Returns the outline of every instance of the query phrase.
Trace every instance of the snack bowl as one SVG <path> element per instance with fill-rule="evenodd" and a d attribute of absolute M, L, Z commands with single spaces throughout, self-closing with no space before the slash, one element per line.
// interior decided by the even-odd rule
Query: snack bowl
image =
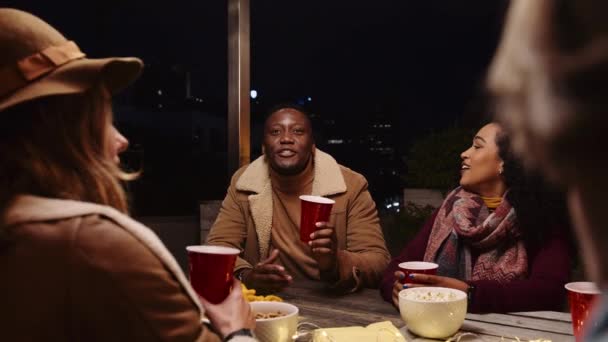
<path fill-rule="evenodd" d="M 436 287 L 415 287 L 413 288 L 405 289 L 399 292 L 399 308 L 401 316 L 410 331 L 417 335 L 428 338 L 445 338 L 451 336 L 457 332 L 463 324 L 467 311 L 467 294 L 462 291 L 450 288 Z"/>
<path fill-rule="evenodd" d="M 299 309 L 294 305 L 283 302 L 272 302 L 256 301 L 250 303 L 252 311 L 256 314 L 260 314 L 281 313 L 281 316 L 270 318 L 256 318 L 256 326 L 255 333 L 260 342 L 274 342 L 293 341 L 292 337 L 296 334 Z"/>

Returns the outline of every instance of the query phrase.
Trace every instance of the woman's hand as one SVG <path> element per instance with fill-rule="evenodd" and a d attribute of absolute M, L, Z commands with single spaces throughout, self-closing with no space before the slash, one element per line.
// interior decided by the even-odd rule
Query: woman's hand
<path fill-rule="evenodd" d="M 231 292 L 227 298 L 220 304 L 212 304 L 199 296 L 205 310 L 206 315 L 217 332 L 221 334 L 222 338 L 235 331 L 245 328 L 254 330 L 255 326 L 255 319 L 249 304 L 245 299 L 242 294 L 241 284 L 238 280 L 234 279 Z"/>
<path fill-rule="evenodd" d="M 407 288 L 418 287 L 430 286 L 445 287 L 460 290 L 466 293 L 469 289 L 469 285 L 465 282 L 455 278 L 424 274 L 414 273 L 416 274 L 410 274 L 410 278 L 405 280 L 405 284 Z"/>
<path fill-rule="evenodd" d="M 396 280 L 395 281 L 393 286 L 392 297 L 393 303 L 396 308 L 399 308 L 399 300 L 398 295 L 401 290 L 403 290 L 403 283 L 400 282 L 405 278 L 405 274 L 403 272 L 399 271 L 395 271 L 394 275 Z"/>

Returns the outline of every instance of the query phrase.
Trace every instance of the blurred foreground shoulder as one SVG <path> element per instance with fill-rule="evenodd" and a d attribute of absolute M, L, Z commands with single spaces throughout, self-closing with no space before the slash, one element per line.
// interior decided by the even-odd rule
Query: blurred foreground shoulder
<path fill-rule="evenodd" d="M 100 340 L 149 340 L 156 339 L 174 341 L 214 340 L 218 337 L 212 334 L 200 324 L 198 310 L 179 283 L 158 257 L 145 245 L 130 233 L 109 219 L 96 215 L 82 217 L 81 225 L 75 235 L 73 253 L 73 267 L 70 283 L 72 300 L 75 307 L 73 328 L 75 336 L 86 338 L 93 334 Z"/>

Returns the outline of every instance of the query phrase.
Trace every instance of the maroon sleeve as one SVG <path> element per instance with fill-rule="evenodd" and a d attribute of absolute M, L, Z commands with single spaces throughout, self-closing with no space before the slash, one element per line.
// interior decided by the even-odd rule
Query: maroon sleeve
<path fill-rule="evenodd" d="M 563 228 L 553 233 L 544 243 L 537 247 L 528 249 L 529 265 L 529 278 L 501 284 L 495 281 L 483 280 L 470 282 L 475 288 L 469 312 L 490 312 L 499 313 L 519 311 L 543 311 L 547 310 L 560 311 L 564 308 L 566 295 L 564 286 L 569 280 L 572 256 L 573 253 L 566 229 Z"/>
<path fill-rule="evenodd" d="M 436 210 L 426 222 L 415 237 L 411 240 L 401 252 L 399 256 L 395 258 L 393 258 L 384 272 L 382 281 L 380 287 L 381 295 L 385 301 L 392 303 L 392 297 L 393 285 L 395 281 L 394 272 L 398 269 L 398 265 L 403 262 L 410 261 L 422 261 L 430 235 L 438 210 Z"/>

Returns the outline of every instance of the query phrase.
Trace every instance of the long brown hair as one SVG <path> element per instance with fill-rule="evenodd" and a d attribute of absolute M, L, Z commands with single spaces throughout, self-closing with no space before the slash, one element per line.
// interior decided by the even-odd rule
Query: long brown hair
<path fill-rule="evenodd" d="M 86 201 L 111 206 L 124 213 L 128 211 L 126 196 L 120 182 L 134 177 L 122 172 L 107 153 L 109 141 L 108 132 L 112 118 L 111 104 L 105 88 L 100 84 L 83 93 L 72 95 L 50 96 L 24 103 L 8 109 L 0 113 L 2 120 L 0 127 L 0 195 L 0 209 L 3 214 L 13 199 L 20 194 L 28 194 L 46 197 Z"/>

